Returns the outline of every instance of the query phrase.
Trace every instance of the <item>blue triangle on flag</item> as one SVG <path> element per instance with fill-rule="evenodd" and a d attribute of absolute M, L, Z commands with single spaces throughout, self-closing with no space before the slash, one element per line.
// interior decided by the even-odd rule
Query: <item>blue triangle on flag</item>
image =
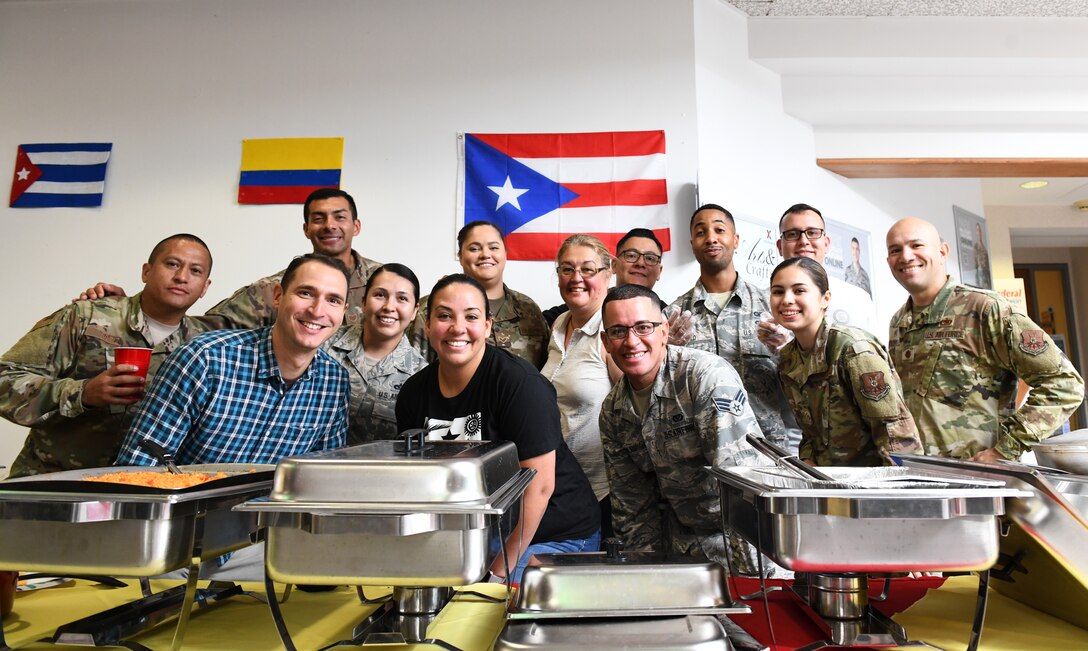
<path fill-rule="evenodd" d="M 494 223 L 505 236 L 538 217 L 553 211 L 575 199 L 578 195 L 555 181 L 535 171 L 470 134 L 465 134 L 465 223 L 475 220 L 484 220 Z M 510 186 L 520 192 L 516 199 L 518 206 L 508 202 L 498 206 L 500 199 L 499 194 L 490 187 L 504 187 L 509 179 Z"/>

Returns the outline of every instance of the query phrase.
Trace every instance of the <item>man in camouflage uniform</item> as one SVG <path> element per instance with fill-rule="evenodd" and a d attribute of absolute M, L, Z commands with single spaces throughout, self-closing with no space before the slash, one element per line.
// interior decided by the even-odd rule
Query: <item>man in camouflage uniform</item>
<path fill-rule="evenodd" d="M 742 279 L 735 268 L 733 256 L 739 242 L 732 216 L 725 208 L 714 204 L 706 204 L 695 211 L 690 222 L 692 251 L 700 265 L 700 277 L 693 289 L 676 299 L 668 308 L 669 313 L 690 312 L 694 325 L 694 334 L 686 346 L 720 355 L 734 367 L 742 379 L 761 429 L 768 440 L 783 448 L 787 447 L 787 426 L 795 425 L 778 382 L 774 352 L 757 339 L 757 323 L 770 313 L 767 290 L 753 286 Z"/>
<path fill-rule="evenodd" d="M 304 234 L 312 243 L 314 252 L 340 259 L 351 272 L 345 324 L 353 325 L 361 321 L 366 280 L 381 264 L 363 256 L 351 248 L 353 237 L 359 234 L 361 227 L 355 202 L 351 195 L 337 188 L 319 188 L 309 195 L 304 205 Z M 281 282 L 284 271 L 279 271 L 238 290 L 232 295 L 211 308 L 204 316 L 198 317 L 206 330 L 229 329 L 252 329 L 269 325 L 275 321 L 276 311 L 272 305 L 274 288 Z M 106 283 L 100 283 L 81 295 L 81 299 L 126 295 L 122 287 Z"/>
<path fill-rule="evenodd" d="M 504 298 L 501 302 L 489 300 L 492 311 L 493 323 L 489 342 L 529 362 L 538 369 L 542 368 L 547 356 L 549 329 L 537 304 L 528 296 L 513 290 L 503 284 Z M 411 343 L 427 361 L 432 362 L 437 358 L 426 338 L 425 325 L 429 299 L 429 294 L 420 300 L 418 313 L 407 334 Z"/>
<path fill-rule="evenodd" d="M 153 348 L 147 379 L 151 379 L 169 352 L 203 330 L 185 313 L 207 290 L 212 262 L 207 246 L 196 236 L 179 233 L 157 244 L 142 271 L 143 291 L 131 297 L 110 297 L 74 303 L 41 320 L 0 359 L 0 415 L 13 422 L 32 428 L 11 469 L 11 477 L 111 465 L 135 410 L 130 408 L 143 396 L 144 379 L 130 374 L 137 368 L 113 363 L 113 348 L 120 346 Z"/>
<path fill-rule="evenodd" d="M 604 400 L 598 421 L 610 487 L 615 528 L 631 549 L 647 549 L 709 558 L 746 575 L 759 574 L 754 550 L 736 534 L 724 538 L 717 487 L 704 466 L 759 465 L 759 454 L 745 442 L 745 434 L 762 434 L 736 370 L 721 358 L 705 352 L 667 344 L 669 327 L 656 294 L 643 286 L 627 285 L 610 290 L 603 304 L 602 338 L 605 348 L 624 375 Z M 638 329 L 651 329 L 650 333 L 638 334 Z"/>
<path fill-rule="evenodd" d="M 348 445 L 356 445 L 372 441 L 396 438 L 398 433 L 395 410 L 396 401 L 401 387 L 405 380 L 427 365 L 426 360 L 411 346 L 406 337 L 402 337 L 398 345 L 389 355 L 373 364 L 369 363 L 365 355 L 362 342 L 362 324 L 344 327 L 332 338 L 327 346 L 327 352 L 348 370 L 351 387 L 349 410 L 349 422 Z"/>
<path fill-rule="evenodd" d="M 893 464 L 888 453 L 923 453 L 916 426 L 904 400 L 900 380 L 891 365 L 887 351 L 869 332 L 825 320 L 811 350 L 803 352 L 795 339 L 780 351 L 779 374 L 786 397 L 804 435 L 800 445 L 799 457 L 818 466 L 876 466 Z"/>
<path fill-rule="evenodd" d="M 1085 397 L 1083 379 L 1049 336 L 1028 317 L 1014 312 L 999 294 L 954 283 L 944 271 L 949 248 L 932 224 L 913 217 L 897 221 L 887 234 L 888 264 L 895 279 L 911 294 L 907 302 L 890 320 L 890 354 L 903 383 L 906 402 L 916 420 L 927 454 L 984 461 L 1017 459 L 1035 443 L 1051 435 L 1073 412 Z M 1026 402 L 1017 410 L 1014 404 L 1018 376 L 1032 388 Z"/>

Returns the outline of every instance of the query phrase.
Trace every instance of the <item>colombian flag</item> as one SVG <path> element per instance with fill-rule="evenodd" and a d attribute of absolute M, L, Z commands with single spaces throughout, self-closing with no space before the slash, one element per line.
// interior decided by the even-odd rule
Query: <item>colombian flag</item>
<path fill-rule="evenodd" d="M 242 157 L 238 199 L 239 204 L 301 204 L 313 190 L 323 187 L 339 187 L 343 157 L 344 138 L 281 138 L 277 139 L 248 139 L 242 141 Z"/>

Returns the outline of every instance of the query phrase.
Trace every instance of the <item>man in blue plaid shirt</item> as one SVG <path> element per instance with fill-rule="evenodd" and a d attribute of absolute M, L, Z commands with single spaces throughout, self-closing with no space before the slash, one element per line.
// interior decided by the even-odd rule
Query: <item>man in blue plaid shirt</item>
<path fill-rule="evenodd" d="M 180 464 L 233 463 L 274 463 L 286 456 L 341 447 L 345 444 L 350 386 L 347 371 L 319 347 L 336 332 L 344 317 L 350 273 L 340 260 L 319 254 L 309 254 L 294 259 L 273 294 L 278 316 L 273 326 L 252 330 L 224 330 L 202 334 L 175 350 L 162 365 L 139 408 L 116 461 L 117 465 L 153 465 L 157 462 L 137 445 L 141 439 L 151 439 L 173 454 Z"/>

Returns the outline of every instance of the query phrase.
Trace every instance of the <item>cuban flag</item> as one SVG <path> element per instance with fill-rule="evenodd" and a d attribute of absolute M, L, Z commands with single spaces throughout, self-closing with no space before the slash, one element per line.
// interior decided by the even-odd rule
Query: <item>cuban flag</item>
<path fill-rule="evenodd" d="M 482 219 L 496 224 L 505 237 L 509 260 L 553 260 L 560 244 L 571 234 L 585 233 L 597 236 L 613 251 L 618 240 L 630 229 L 639 227 L 652 229 L 667 251 L 670 247 L 664 131 L 526 134 L 461 134 L 459 153 L 458 211 L 461 224 Z"/>
<path fill-rule="evenodd" d="M 112 150 L 112 143 L 61 143 L 57 144 L 19 144 L 17 155 L 9 205 L 16 208 L 74 207 L 97 207 L 102 205 L 107 164 Z"/>

